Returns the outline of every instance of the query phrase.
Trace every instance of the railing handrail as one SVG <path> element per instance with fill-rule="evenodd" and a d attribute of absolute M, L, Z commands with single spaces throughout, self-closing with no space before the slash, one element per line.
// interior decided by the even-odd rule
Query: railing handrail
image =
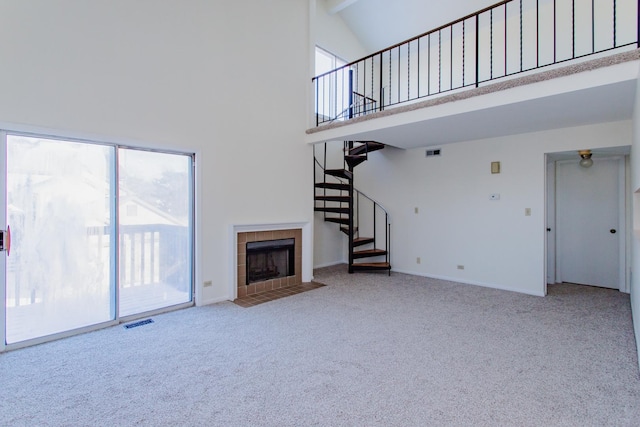
<path fill-rule="evenodd" d="M 457 19 L 441 26 L 405 40 L 361 58 L 337 68 L 313 77 L 312 81 L 316 79 L 335 72 L 335 71 L 346 68 L 391 50 L 441 30 L 486 12 L 492 9 L 513 1 L 515 0 L 504 0 L 480 10 Z"/>
<path fill-rule="evenodd" d="M 377 206 L 386 214 L 389 219 L 390 215 L 384 206 L 379 202 L 374 199 L 363 192 L 359 190 L 354 187 L 354 191 L 358 194 L 363 196 L 369 200 Z"/>
<path fill-rule="evenodd" d="M 315 87 L 316 125 L 345 118 L 347 112 L 349 119 L 407 102 L 456 90 L 462 90 L 521 73 L 537 71 L 543 68 L 610 51 L 640 46 L 640 0 L 614 0 L 605 4 L 598 4 L 585 0 L 559 4 L 554 0 L 529 2 L 510 0 L 503 0 L 494 4 L 329 71 L 311 78 Z M 364 109 L 354 112 L 354 96 L 364 100 Z M 545 25 L 552 26 L 553 32 L 544 31 Z"/>
<path fill-rule="evenodd" d="M 367 105 L 367 102 L 376 103 L 378 102 L 375 99 L 359 93 L 354 91 L 355 92 L 351 92 L 361 98 L 357 101 L 353 102 L 345 108 L 338 114 L 334 117 L 325 121 L 328 122 L 332 122 L 339 119 L 339 118 L 344 117 L 347 113 L 351 112 L 353 108 L 362 105 Z"/>
<path fill-rule="evenodd" d="M 366 101 L 378 102 L 374 98 L 367 96 L 363 94 L 357 93 L 359 92 L 354 91 L 353 94 L 356 95 Z"/>

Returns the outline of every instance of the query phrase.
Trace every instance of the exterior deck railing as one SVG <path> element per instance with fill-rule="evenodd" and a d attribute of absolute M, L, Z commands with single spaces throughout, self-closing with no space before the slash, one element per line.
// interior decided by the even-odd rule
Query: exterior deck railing
<path fill-rule="evenodd" d="M 190 274 L 190 266 L 187 258 L 175 255 L 188 253 L 189 238 L 183 226 L 159 224 L 146 224 L 144 225 L 121 225 L 119 229 L 119 288 L 123 289 L 151 285 L 163 285 L 181 290 L 188 289 Z M 111 265 L 111 227 L 92 226 L 87 228 L 87 250 L 93 257 L 91 267 L 98 280 L 109 280 Z M 38 279 L 32 278 L 27 282 L 34 284 L 30 290 L 17 287 L 8 288 L 6 302 L 8 306 L 22 306 L 42 302 L 44 289 L 40 288 Z M 14 276 L 19 273 L 9 267 L 7 274 L 13 275 L 12 282 L 17 284 L 19 280 Z M 21 257 L 21 252 L 15 252 L 11 255 L 16 258 Z M 30 271 L 21 273 L 29 278 Z"/>
<path fill-rule="evenodd" d="M 355 117 L 416 100 L 466 88 L 477 87 L 486 82 L 561 63 L 611 51 L 637 48 L 640 40 L 640 0 L 506 0 L 329 72 L 313 78 L 315 93 L 316 125 Z"/>

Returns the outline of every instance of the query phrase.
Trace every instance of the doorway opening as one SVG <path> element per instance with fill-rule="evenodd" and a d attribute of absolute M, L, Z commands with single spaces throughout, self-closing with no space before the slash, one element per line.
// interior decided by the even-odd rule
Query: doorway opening
<path fill-rule="evenodd" d="M 547 222 L 546 268 L 548 284 L 563 282 L 617 289 L 623 292 L 629 292 L 629 276 L 627 272 L 629 245 L 627 233 L 630 215 L 629 208 L 629 147 L 592 150 L 592 164 L 580 165 L 581 158 L 577 151 L 547 154 Z"/>

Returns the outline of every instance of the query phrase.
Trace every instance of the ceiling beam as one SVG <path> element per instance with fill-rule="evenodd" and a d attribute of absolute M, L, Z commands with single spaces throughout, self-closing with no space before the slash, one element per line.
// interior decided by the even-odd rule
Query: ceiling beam
<path fill-rule="evenodd" d="M 325 0 L 327 4 L 327 8 L 330 14 L 334 14 L 339 12 L 344 9 L 356 2 L 358 0 Z"/>

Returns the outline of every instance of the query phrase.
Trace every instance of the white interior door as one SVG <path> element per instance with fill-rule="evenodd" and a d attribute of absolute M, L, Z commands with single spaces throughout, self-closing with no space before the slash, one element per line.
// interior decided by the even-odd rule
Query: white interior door
<path fill-rule="evenodd" d="M 556 168 L 556 192 L 557 258 L 556 263 L 559 281 L 618 289 L 621 289 L 621 239 L 623 235 L 620 204 L 623 199 L 624 165 L 622 158 L 596 159 L 592 167 L 586 168 L 579 166 L 578 161 L 558 162 Z"/>

